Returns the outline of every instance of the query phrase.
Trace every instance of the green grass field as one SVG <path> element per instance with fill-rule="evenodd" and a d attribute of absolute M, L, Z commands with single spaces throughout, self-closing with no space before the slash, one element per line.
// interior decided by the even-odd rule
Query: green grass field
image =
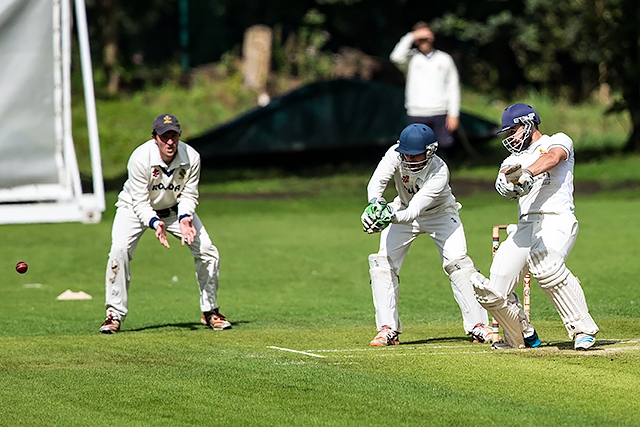
<path fill-rule="evenodd" d="M 95 225 L 70 224 L 2 225 L 0 323 L 0 426 L 181 426 L 204 425 L 234 426 L 291 425 L 343 426 L 398 425 L 485 426 L 640 425 L 637 398 L 640 392 L 640 309 L 638 248 L 640 198 L 634 190 L 576 196 L 581 231 L 568 265 L 582 281 L 592 315 L 601 327 L 598 344 L 589 352 L 574 352 L 556 312 L 533 281 L 531 317 L 544 344 L 540 349 L 494 352 L 486 345 L 472 344 L 463 332 L 459 313 L 433 244 L 426 235 L 415 242 L 402 269 L 400 311 L 405 331 L 397 348 L 369 348 L 368 343 L 376 333 L 368 274 L 367 255 L 377 250 L 377 237 L 362 233 L 359 218 L 364 207 L 366 175 L 343 175 L 320 178 L 295 178 L 203 184 L 199 213 L 221 253 L 220 309 L 235 325 L 228 331 L 209 331 L 199 324 L 198 295 L 190 253 L 175 240 L 167 251 L 147 232 L 133 259 L 129 315 L 120 334 L 105 337 L 96 332 L 104 316 L 104 274 L 116 193 L 109 193 L 104 221 Z M 491 257 L 491 225 L 515 221 L 516 205 L 492 193 L 474 193 L 460 199 L 470 254 L 480 269 L 487 273 Z M 88 292 L 94 299 L 87 301 L 57 301 L 55 297 L 67 289 Z M 22 276 L 14 271 L 15 262 L 25 260 L 31 268 Z M 576 175 L 587 175 L 602 166 L 586 165 Z M 612 174 L 623 181 L 638 173 Z"/>

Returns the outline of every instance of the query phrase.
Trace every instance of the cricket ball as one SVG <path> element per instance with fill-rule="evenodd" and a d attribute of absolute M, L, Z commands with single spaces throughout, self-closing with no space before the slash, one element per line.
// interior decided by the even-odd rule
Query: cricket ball
<path fill-rule="evenodd" d="M 28 269 L 28 266 L 26 262 L 21 261 L 16 264 L 16 271 L 21 274 L 25 274 Z"/>

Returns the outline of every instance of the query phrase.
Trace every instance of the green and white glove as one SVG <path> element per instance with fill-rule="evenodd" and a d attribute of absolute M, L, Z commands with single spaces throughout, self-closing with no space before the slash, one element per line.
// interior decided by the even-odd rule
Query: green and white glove
<path fill-rule="evenodd" d="M 388 205 L 384 198 L 380 198 L 376 199 L 372 199 L 369 204 L 365 209 L 361 217 L 364 231 L 370 234 L 380 232 L 390 225 L 394 217 L 394 211 L 392 207 Z"/>

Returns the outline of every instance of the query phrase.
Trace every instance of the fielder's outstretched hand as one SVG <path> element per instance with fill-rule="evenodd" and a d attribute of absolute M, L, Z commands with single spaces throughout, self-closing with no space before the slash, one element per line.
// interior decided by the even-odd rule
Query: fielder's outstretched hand
<path fill-rule="evenodd" d="M 166 224 L 161 220 L 156 222 L 156 230 L 155 235 L 161 244 L 167 248 L 171 247 L 170 246 L 167 240 L 166 229 Z"/>
<path fill-rule="evenodd" d="M 192 217 L 188 216 L 182 219 L 179 224 L 182 237 L 182 244 L 184 247 L 185 243 L 190 246 L 192 244 L 195 238 L 196 234 L 196 230 L 192 223 Z"/>

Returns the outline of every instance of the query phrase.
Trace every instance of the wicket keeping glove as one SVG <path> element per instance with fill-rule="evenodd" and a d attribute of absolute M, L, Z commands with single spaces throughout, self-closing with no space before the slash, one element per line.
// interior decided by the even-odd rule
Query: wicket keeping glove
<path fill-rule="evenodd" d="M 394 217 L 394 211 L 392 207 L 388 205 L 384 198 L 379 198 L 377 199 L 372 199 L 369 204 L 365 209 L 361 217 L 364 231 L 370 234 L 372 234 L 383 230 L 390 225 Z"/>

